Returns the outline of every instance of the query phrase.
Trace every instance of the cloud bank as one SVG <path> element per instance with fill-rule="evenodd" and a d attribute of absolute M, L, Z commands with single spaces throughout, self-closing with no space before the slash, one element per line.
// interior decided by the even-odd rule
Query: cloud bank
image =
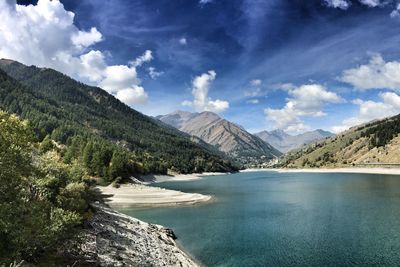
<path fill-rule="evenodd" d="M 361 90 L 374 89 L 383 89 L 400 90 L 400 62 L 396 61 L 385 62 L 385 61 L 380 54 L 374 54 L 371 58 L 368 64 L 362 65 L 356 68 L 349 69 L 344 71 L 342 75 L 339 79 L 343 82 L 350 84 L 354 87 Z"/>
<path fill-rule="evenodd" d="M 149 49 L 141 56 L 126 65 L 107 65 L 105 55 L 102 51 L 90 49 L 94 45 L 104 39 L 102 35 L 94 26 L 88 30 L 81 30 L 74 23 L 74 13 L 66 10 L 60 0 L 39 0 L 36 5 L 18 5 L 15 0 L 0 1 L 0 16 L 2 21 L 0 25 L 0 57 L 16 60 L 28 65 L 35 65 L 41 67 L 50 67 L 67 74 L 79 80 L 100 86 L 128 105 L 134 105 L 147 102 L 148 96 L 143 87 L 140 86 L 141 82 L 137 75 L 136 68 L 152 59 L 152 54 Z"/>

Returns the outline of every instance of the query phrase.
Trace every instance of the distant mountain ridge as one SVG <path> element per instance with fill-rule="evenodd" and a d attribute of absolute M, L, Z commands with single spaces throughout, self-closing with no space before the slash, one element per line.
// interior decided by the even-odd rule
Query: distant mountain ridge
<path fill-rule="evenodd" d="M 303 146 L 324 138 L 333 136 L 334 134 L 330 132 L 319 129 L 307 132 L 297 135 L 290 135 L 281 130 L 265 131 L 254 134 L 259 137 L 264 141 L 267 142 L 283 153 L 299 148 Z"/>
<path fill-rule="evenodd" d="M 258 137 L 251 134 L 246 131 L 240 126 L 227 120 L 222 118 L 216 114 L 211 112 L 192 113 L 184 111 L 176 111 L 166 115 L 160 115 L 155 118 L 176 128 L 190 135 L 198 137 L 207 143 L 212 145 L 222 151 L 244 163 L 248 163 L 263 159 L 272 159 L 280 156 L 281 154 L 278 150 Z"/>

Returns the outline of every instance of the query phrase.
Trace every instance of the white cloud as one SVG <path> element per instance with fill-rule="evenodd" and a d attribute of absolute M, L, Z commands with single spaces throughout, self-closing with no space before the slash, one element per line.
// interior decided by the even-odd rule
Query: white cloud
<path fill-rule="evenodd" d="M 371 58 L 368 64 L 362 65 L 356 68 L 345 70 L 340 78 L 341 81 L 348 83 L 358 89 L 364 90 L 371 89 L 385 89 L 400 90 L 400 62 L 396 61 L 385 62 L 380 54 L 374 54 Z"/>
<path fill-rule="evenodd" d="M 104 89 L 110 93 L 115 93 L 120 90 L 128 88 L 135 85 L 138 85 L 140 82 L 137 77 L 137 73 L 135 68 L 124 65 L 113 65 L 115 66 L 110 66 L 105 69 L 104 75 L 104 79 L 100 81 L 99 85 Z"/>
<path fill-rule="evenodd" d="M 143 64 L 152 60 L 153 59 L 152 52 L 151 50 L 146 50 L 143 55 L 140 56 L 133 61 L 129 62 L 132 65 L 136 67 L 142 66 Z"/>
<path fill-rule="evenodd" d="M 164 74 L 164 72 L 160 71 L 161 72 L 155 71 L 157 70 L 153 67 L 150 67 L 147 69 L 150 76 L 153 80 L 156 79 L 160 76 Z"/>
<path fill-rule="evenodd" d="M 71 36 L 71 40 L 74 45 L 81 48 L 88 47 L 102 40 L 102 35 L 97 29 L 93 27 L 89 32 L 79 31 L 75 33 Z"/>
<path fill-rule="evenodd" d="M 139 86 L 134 86 L 133 88 L 129 88 L 120 90 L 117 92 L 116 97 L 121 101 L 129 105 L 142 104 L 147 102 L 148 98 L 148 96 L 143 87 Z"/>
<path fill-rule="evenodd" d="M 316 84 L 311 84 L 309 85 L 303 85 L 291 91 L 289 91 L 289 95 L 293 97 L 290 101 L 294 104 L 296 108 L 307 114 L 310 114 L 320 116 L 321 112 L 320 109 L 324 103 L 337 103 L 343 100 L 335 93 L 328 91 L 324 86 Z"/>
<path fill-rule="evenodd" d="M 104 87 L 108 92 L 117 94 L 119 90 L 133 89 L 124 92 L 124 97 L 129 91 L 132 95 L 128 104 L 133 104 L 133 99 L 140 99 L 141 104 L 146 93 L 136 89 L 140 84 L 135 68 L 152 59 L 151 51 L 147 50 L 144 54 L 134 61 L 135 64 L 130 66 L 126 65 L 109 66 L 106 62 L 105 54 L 98 50 L 91 50 L 91 46 L 103 40 L 102 34 L 94 27 L 87 31 L 79 29 L 74 23 L 74 13 L 66 10 L 60 0 L 39 0 L 36 5 L 17 5 L 15 0 L 2 1 L 0 3 L 0 58 L 9 58 L 28 65 L 53 68 L 83 82 L 87 82 Z"/>
<path fill-rule="evenodd" d="M 81 74 L 82 76 L 87 78 L 88 79 L 92 82 L 99 81 L 102 79 L 104 70 L 105 70 L 107 66 L 106 67 L 105 59 L 103 53 L 97 50 L 96 51 L 92 50 L 91 51 L 87 53 L 80 56 L 80 58 L 83 70 Z"/>
<path fill-rule="evenodd" d="M 341 125 L 334 126 L 330 129 L 336 133 L 343 131 L 351 127 L 367 122 L 377 119 L 381 119 L 399 114 L 400 112 L 400 96 L 395 93 L 391 92 L 379 93 L 381 101 L 377 102 L 369 100 L 366 101 L 359 99 L 354 100 L 352 103 L 359 106 L 359 110 L 357 115 L 353 117 L 348 118 L 343 121 Z"/>
<path fill-rule="evenodd" d="M 193 81 L 193 86 L 192 93 L 194 97 L 194 106 L 199 108 L 200 109 L 207 104 L 208 93 L 211 83 L 215 80 L 216 76 L 216 72 L 212 70 L 208 72 L 196 77 Z"/>
<path fill-rule="evenodd" d="M 183 37 L 179 39 L 179 43 L 182 45 L 186 45 L 187 43 L 187 39 L 184 37 Z"/>
<path fill-rule="evenodd" d="M 350 2 L 346 0 L 324 0 L 325 4 L 329 6 L 329 7 L 338 8 L 344 10 L 348 9 L 350 5 Z"/>
<path fill-rule="evenodd" d="M 359 0 L 360 2 L 361 3 L 367 6 L 372 7 L 376 7 L 381 6 L 386 4 L 388 2 L 381 2 L 381 0 Z"/>
<path fill-rule="evenodd" d="M 224 111 L 229 108 L 229 102 L 222 100 L 216 99 L 218 100 L 213 100 L 207 96 L 212 82 L 216 79 L 216 71 L 211 70 L 206 73 L 204 73 L 199 76 L 195 77 L 192 83 L 192 89 L 193 101 L 184 100 L 181 104 L 185 106 L 190 106 L 194 107 L 196 111 L 210 111 L 219 113 Z"/>
<path fill-rule="evenodd" d="M 327 103 L 338 103 L 342 101 L 341 97 L 336 94 L 336 93 L 328 91 L 324 86 L 317 84 L 309 84 L 296 87 L 288 91 L 290 97 L 288 98 L 284 107 L 280 109 L 276 109 L 268 108 L 264 110 L 268 120 L 274 123 L 277 128 L 293 133 L 298 133 L 308 129 L 308 127 L 300 119 L 304 117 L 321 117 L 327 115 L 323 111 L 323 106 Z"/>
<path fill-rule="evenodd" d="M 229 102 L 222 100 L 216 99 L 218 100 L 208 100 L 208 102 L 204 109 L 204 110 L 209 111 L 215 112 L 218 113 L 222 112 L 228 109 L 229 107 Z"/>

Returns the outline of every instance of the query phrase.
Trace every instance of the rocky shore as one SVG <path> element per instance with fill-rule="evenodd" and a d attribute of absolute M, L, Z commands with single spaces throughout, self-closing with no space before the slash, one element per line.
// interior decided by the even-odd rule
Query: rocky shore
<path fill-rule="evenodd" d="M 159 225 L 151 224 L 147 223 L 120 213 L 101 204 L 93 204 L 94 214 L 93 218 L 89 220 L 85 229 L 80 250 L 89 265 L 94 266 L 147 266 L 151 267 L 166 266 L 176 266 L 185 267 L 198 266 L 193 260 L 178 247 L 175 241 L 176 237 L 172 230 Z"/>
<path fill-rule="evenodd" d="M 79 247 L 74 254 L 84 262 L 84 266 L 148 266 L 152 267 L 163 266 L 177 266 L 182 267 L 197 266 L 199 265 L 177 246 L 176 237 L 173 231 L 160 225 L 150 224 L 118 212 L 112 208 L 133 207 L 189 205 L 208 202 L 212 200 L 211 196 L 194 193 L 188 193 L 145 185 L 151 183 L 169 181 L 187 181 L 200 179 L 204 176 L 222 174 L 206 173 L 208 174 L 196 175 L 154 176 L 145 177 L 148 179 L 132 179 L 132 183 L 115 186 L 97 186 L 94 191 L 98 194 L 102 203 L 97 202 L 91 205 L 94 211 L 92 218 L 87 221 Z"/>

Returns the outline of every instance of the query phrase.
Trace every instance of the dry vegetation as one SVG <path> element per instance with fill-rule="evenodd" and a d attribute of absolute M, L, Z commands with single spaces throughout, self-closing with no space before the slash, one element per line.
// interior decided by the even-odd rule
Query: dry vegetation
<path fill-rule="evenodd" d="M 336 136 L 319 141 L 301 149 L 288 154 L 282 159 L 278 165 L 279 167 L 298 168 L 311 168 L 326 167 L 330 168 L 354 166 L 363 165 L 367 166 L 372 165 L 376 166 L 388 164 L 400 164 L 400 135 L 392 125 L 400 119 L 397 116 L 392 118 L 355 127 Z M 386 140 L 378 139 L 378 137 L 382 135 L 382 131 L 389 132 L 389 134 L 385 134 Z"/>

